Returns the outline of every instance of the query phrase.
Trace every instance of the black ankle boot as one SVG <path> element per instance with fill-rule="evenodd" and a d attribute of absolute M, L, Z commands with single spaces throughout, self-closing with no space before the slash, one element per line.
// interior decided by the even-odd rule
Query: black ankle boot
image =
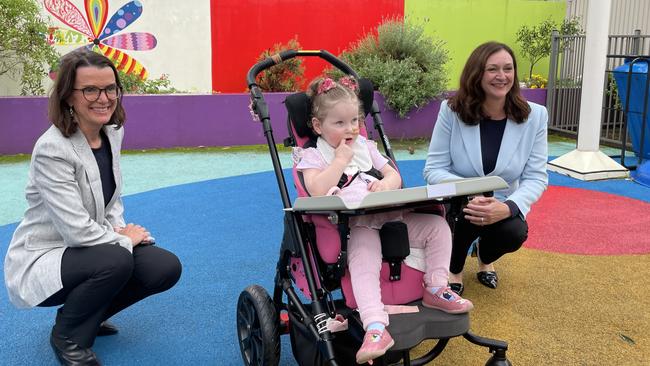
<path fill-rule="evenodd" d="M 118 328 L 114 325 L 113 324 L 108 322 L 109 321 L 105 321 L 100 324 L 98 331 L 97 336 L 108 336 L 113 335 L 118 333 Z"/>
<path fill-rule="evenodd" d="M 73 342 L 66 337 L 58 334 L 53 330 L 50 339 L 50 343 L 58 360 L 62 365 L 71 366 L 99 366 L 101 365 L 94 352 L 89 348 L 84 348 Z"/>

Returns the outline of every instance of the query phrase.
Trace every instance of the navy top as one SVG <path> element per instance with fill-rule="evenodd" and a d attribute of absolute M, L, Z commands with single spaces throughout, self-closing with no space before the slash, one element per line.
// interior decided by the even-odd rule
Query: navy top
<path fill-rule="evenodd" d="M 480 129 L 481 151 L 484 174 L 487 175 L 494 171 L 496 164 L 505 128 L 507 122 L 507 118 L 499 120 L 492 120 L 487 118 L 480 121 Z M 511 213 L 511 218 L 519 214 L 519 208 L 513 201 L 507 200 L 504 203 L 508 205 Z"/>
<path fill-rule="evenodd" d="M 498 120 L 485 119 L 480 122 L 480 134 L 482 159 L 484 174 L 487 175 L 493 171 L 496 165 L 496 163 L 507 120 L 505 117 L 504 119 Z"/>
<path fill-rule="evenodd" d="M 105 207 L 107 206 L 115 191 L 116 185 L 112 165 L 112 156 L 110 143 L 106 135 L 102 129 L 100 135 L 102 143 L 100 147 L 91 149 L 97 162 L 100 174 Z"/>

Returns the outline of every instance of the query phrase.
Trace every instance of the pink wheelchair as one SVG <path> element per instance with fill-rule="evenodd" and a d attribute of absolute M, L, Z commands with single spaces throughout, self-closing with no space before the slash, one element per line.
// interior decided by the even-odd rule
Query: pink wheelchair
<path fill-rule="evenodd" d="M 348 221 L 354 216 L 400 209 L 410 209 L 444 216 L 446 211 L 458 211 L 469 196 L 488 193 L 507 186 L 499 177 L 469 179 L 432 186 L 405 188 L 395 191 L 370 193 L 360 204 L 348 205 L 337 196 L 310 197 L 304 187 L 301 174 L 293 168 L 292 177 L 298 196 L 292 204 L 275 143 L 267 105 L 255 78 L 260 72 L 274 65 L 295 57 L 320 57 L 346 74 L 359 79 L 360 95 L 366 115 L 372 116 L 373 125 L 386 155 L 396 168 L 395 159 L 376 103 L 373 99 L 373 86 L 368 80 L 360 79 L 354 70 L 327 51 L 304 51 L 288 50 L 255 64 L 246 75 L 254 113 L 259 117 L 268 145 L 284 210 L 284 232 L 277 264 L 272 297 L 261 285 L 250 285 L 240 293 L 237 305 L 237 334 L 244 365 L 277 365 L 280 358 L 281 335 L 289 335 L 294 358 L 301 365 L 354 365 L 356 352 L 361 344 L 364 334 L 346 267 L 347 255 Z M 506 356 L 507 342 L 477 336 L 471 333 L 468 314 L 453 315 L 421 306 L 423 272 L 406 265 L 403 261 L 408 254 L 408 244 L 386 243 L 382 240 L 384 262 L 381 273 L 382 302 L 387 305 L 404 305 L 417 311 L 391 314 L 388 328 L 396 343 L 383 357 L 373 360 L 376 365 L 423 365 L 435 359 L 444 349 L 451 338 L 461 336 L 474 344 L 487 348 L 491 354 L 485 366 L 501 366 L 512 365 Z M 316 140 L 306 123 L 311 113 L 309 97 L 304 93 L 295 93 L 286 98 L 288 136 L 284 146 L 304 147 Z M 409 351 L 427 339 L 437 340 L 426 354 L 412 360 Z M 367 135 L 364 124 L 362 134 Z"/>

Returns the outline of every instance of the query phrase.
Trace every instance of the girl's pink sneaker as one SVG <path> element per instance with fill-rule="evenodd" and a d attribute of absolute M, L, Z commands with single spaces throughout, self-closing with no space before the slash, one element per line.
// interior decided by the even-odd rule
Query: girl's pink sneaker
<path fill-rule="evenodd" d="M 356 362 L 359 364 L 367 363 L 372 364 L 372 360 L 385 354 L 387 350 L 391 348 L 395 343 L 391 336 L 385 328 L 383 332 L 376 330 L 368 330 L 365 334 L 363 342 L 359 350 L 356 355 Z"/>
<path fill-rule="evenodd" d="M 429 288 L 425 289 L 422 304 L 426 307 L 437 309 L 448 313 L 455 314 L 466 313 L 473 309 L 473 305 L 471 301 L 464 299 L 454 292 L 448 287 L 442 287 L 433 294 Z"/>

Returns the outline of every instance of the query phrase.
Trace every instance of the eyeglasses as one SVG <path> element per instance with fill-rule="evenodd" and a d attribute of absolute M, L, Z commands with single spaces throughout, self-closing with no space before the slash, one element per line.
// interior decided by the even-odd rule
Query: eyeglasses
<path fill-rule="evenodd" d="M 121 93 L 121 89 L 117 85 L 113 84 L 108 86 L 105 88 L 100 88 L 92 86 L 79 89 L 73 88 L 73 90 L 77 91 L 81 91 L 85 99 L 90 102 L 96 102 L 100 97 L 102 92 L 104 92 L 108 100 L 115 100 L 120 97 Z"/>

